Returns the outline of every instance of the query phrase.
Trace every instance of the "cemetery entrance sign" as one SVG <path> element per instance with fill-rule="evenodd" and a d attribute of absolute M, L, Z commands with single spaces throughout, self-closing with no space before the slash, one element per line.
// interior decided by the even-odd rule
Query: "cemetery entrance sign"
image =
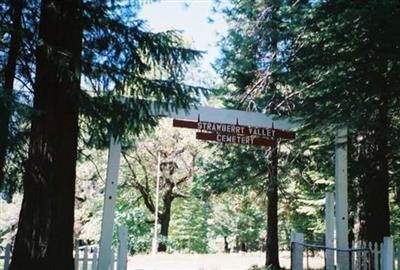
<path fill-rule="evenodd" d="M 248 145 L 267 146 L 272 146 L 277 139 L 293 139 L 295 136 L 294 132 L 287 131 L 274 128 L 274 124 L 272 121 L 272 125 L 270 128 L 264 127 L 259 127 L 240 125 L 238 119 L 236 119 L 236 124 L 222 123 L 207 121 L 201 121 L 199 116 L 199 121 L 192 121 L 177 119 L 173 119 L 173 126 L 185 128 L 197 129 L 196 138 L 202 140 L 216 141 L 220 143 L 228 143 Z"/>
<path fill-rule="evenodd" d="M 288 120 L 276 119 L 261 113 L 207 107 L 191 108 L 187 110 L 165 110 L 154 107 L 150 112 L 155 116 L 174 118 L 173 126 L 196 129 L 196 139 L 243 145 L 267 146 L 271 148 L 269 158 L 271 182 L 277 182 L 277 147 L 278 139 L 292 139 L 296 136 L 292 131 L 297 126 Z M 121 146 L 118 139 L 111 138 L 109 151 L 102 223 L 98 270 L 108 270 L 112 259 L 110 255 L 114 222 L 114 209 L 117 190 L 117 184 L 120 161 Z M 347 127 L 337 127 L 335 147 L 335 186 L 336 222 L 337 232 L 336 247 L 343 249 L 348 248 L 347 229 L 348 214 L 347 197 Z M 337 261 L 340 269 L 348 269 L 348 257 L 337 254 Z M 278 205 L 267 204 L 269 209 Z M 268 231 L 270 228 L 268 223 Z M 271 242 L 278 242 L 273 240 Z"/>
<path fill-rule="evenodd" d="M 155 106 L 151 110 L 152 115 L 159 117 L 166 117 L 173 118 L 173 126 L 178 127 L 197 129 L 196 138 L 201 140 L 214 141 L 225 144 L 229 143 L 241 145 L 250 145 L 271 147 L 270 163 L 272 170 L 271 178 L 276 179 L 277 165 L 277 143 L 278 139 L 291 139 L 295 137 L 294 133 L 288 130 L 295 128 L 295 125 L 286 120 L 277 120 L 262 113 L 207 107 L 191 108 L 187 110 L 180 109 L 171 111 Z M 104 198 L 104 206 L 101 231 L 98 270 L 108 270 L 111 263 L 111 258 L 110 254 L 114 221 L 114 209 L 116 201 L 118 178 L 120 162 L 121 145 L 118 138 L 111 138 L 108 159 L 106 183 Z"/>

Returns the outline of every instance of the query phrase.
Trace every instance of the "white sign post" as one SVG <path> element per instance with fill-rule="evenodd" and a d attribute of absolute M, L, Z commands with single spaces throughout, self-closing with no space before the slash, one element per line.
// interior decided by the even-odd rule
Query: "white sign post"
<path fill-rule="evenodd" d="M 343 250 L 349 249 L 348 238 L 348 200 L 347 167 L 347 127 L 341 127 L 336 130 L 335 147 L 335 190 L 336 212 L 336 247 Z M 337 251 L 337 270 L 349 270 L 349 253 L 344 251 Z"/>
<path fill-rule="evenodd" d="M 128 245 L 128 229 L 126 225 L 123 225 L 119 230 L 119 244 L 118 255 L 117 266 L 117 270 L 126 270 L 127 268 Z"/>
<path fill-rule="evenodd" d="M 325 255 L 326 253 L 326 270 L 334 270 L 334 250 L 333 252 L 334 244 L 334 225 L 335 221 L 334 210 L 334 194 L 331 192 L 327 192 L 325 196 L 325 246 L 328 248 L 333 248 L 331 249 L 327 249 Z"/>
<path fill-rule="evenodd" d="M 99 257 L 98 270 L 108 270 L 111 263 L 111 258 L 110 254 L 112 254 L 111 248 L 113 227 L 114 223 L 114 209 L 116 200 L 117 190 L 117 183 L 120 163 L 120 159 L 121 147 L 120 143 L 113 138 L 111 138 L 110 142 L 110 146 L 108 156 L 107 172 L 105 194 L 104 201 L 103 216 L 102 221 L 100 242 L 99 251 Z"/>

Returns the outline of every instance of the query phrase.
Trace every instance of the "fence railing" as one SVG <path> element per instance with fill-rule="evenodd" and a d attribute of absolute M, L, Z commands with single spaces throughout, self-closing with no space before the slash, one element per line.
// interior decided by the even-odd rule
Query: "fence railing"
<path fill-rule="evenodd" d="M 372 260 L 372 264 L 373 262 L 372 268 L 376 270 L 383 270 L 384 260 L 384 251 L 385 247 L 383 241 L 382 243 L 374 242 L 357 241 L 352 243 L 352 247 L 355 248 L 368 248 L 371 252 Z M 400 270 L 400 247 L 394 247 L 392 246 L 388 251 L 393 254 L 389 254 L 389 256 L 392 261 L 392 269 L 395 269 Z M 357 262 L 358 261 L 363 259 L 361 258 L 355 254 L 355 256 L 353 260 L 356 264 Z M 352 269 L 357 270 L 357 267 Z"/>
<path fill-rule="evenodd" d="M 97 270 L 98 262 L 98 245 L 77 246 L 79 245 L 75 243 L 74 255 L 74 266 L 75 270 Z M 110 251 L 111 263 L 108 270 L 127 270 L 127 255 L 128 251 L 127 242 L 127 229 L 123 226 L 120 230 L 119 238 L 119 243 L 118 252 Z M 11 261 L 12 255 L 12 244 L 7 244 L 5 248 L 0 248 L 0 270 L 8 270 Z"/>
<path fill-rule="evenodd" d="M 0 251 L 4 251 L 4 254 L 0 253 L 0 267 L 2 261 L 3 268 L 4 270 L 8 270 L 9 265 L 11 260 L 11 256 L 12 248 L 11 244 L 7 244 L 5 248 L 4 249 L 0 248 Z"/>
<path fill-rule="evenodd" d="M 291 243 L 291 269 L 297 270 L 310 269 L 309 264 L 309 250 L 314 256 L 318 255 L 323 257 L 323 262 L 326 270 L 331 270 L 335 269 L 335 256 L 345 256 L 344 262 L 348 261 L 348 265 L 342 266 L 346 269 L 355 270 L 400 270 L 400 247 L 394 248 L 392 237 L 385 237 L 384 242 L 382 243 L 374 243 L 356 242 L 352 243 L 352 247 L 348 249 L 341 249 L 319 245 L 310 244 L 304 243 L 304 236 L 300 233 L 293 233 Z M 304 262 L 304 250 L 306 255 L 306 262 Z"/>
<path fill-rule="evenodd" d="M 98 245 L 91 245 L 89 246 L 76 246 L 74 253 L 74 262 L 75 270 L 97 270 L 98 260 Z M 11 243 L 4 248 L 4 252 L 2 255 L 0 252 L 0 266 L 3 266 L 0 270 L 8 270 L 11 261 L 12 249 Z M 124 268 L 118 267 L 118 265 L 121 265 L 121 262 L 117 260 L 117 254 L 114 252 L 111 253 L 111 262 L 109 270 L 122 269 Z"/>

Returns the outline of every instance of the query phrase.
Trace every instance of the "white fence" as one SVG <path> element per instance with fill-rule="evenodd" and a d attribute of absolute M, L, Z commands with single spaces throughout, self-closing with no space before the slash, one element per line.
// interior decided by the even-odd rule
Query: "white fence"
<path fill-rule="evenodd" d="M 5 270 L 9 270 L 8 269 L 10 263 L 11 257 L 11 253 L 12 249 L 11 244 L 7 244 L 5 248 L 4 249 L 4 254 L 0 253 L 0 266 L 2 261 L 3 265 L 3 269 Z M 1 247 L 0 250 L 1 251 L 2 251 Z"/>
<path fill-rule="evenodd" d="M 328 260 L 328 256 L 332 256 L 336 253 L 345 253 L 349 254 L 351 265 L 347 266 L 352 270 L 400 270 L 400 247 L 395 248 L 393 245 L 393 241 L 391 237 L 385 237 L 384 242 L 382 243 L 374 243 L 356 242 L 352 244 L 352 248 L 344 250 L 329 247 L 321 245 L 305 244 L 303 238 L 304 240 L 303 234 L 299 233 L 295 233 L 292 235 L 291 254 L 291 269 L 296 270 L 301 270 L 308 267 L 308 251 L 313 250 L 315 254 L 322 253 L 325 257 L 325 269 L 335 269 L 334 261 Z M 304 251 L 306 251 L 307 260 L 305 264 L 303 259 L 304 255 Z M 329 261 L 331 261 L 331 265 L 329 265 Z"/>
<path fill-rule="evenodd" d="M 79 246 L 81 247 L 76 246 L 74 253 L 74 262 L 75 270 L 97 270 L 98 260 L 98 245 L 93 245 L 91 246 Z M 4 266 L 0 270 L 8 270 L 9 265 L 11 261 L 12 247 L 9 243 L 4 249 L 4 253 L 2 255 L 0 252 L 0 265 Z M 113 251 L 111 254 L 111 260 L 112 262 L 108 270 L 123 269 L 121 264 L 127 264 L 122 261 L 118 261 L 116 255 Z"/>
<path fill-rule="evenodd" d="M 393 243 L 389 243 L 386 245 L 389 250 L 385 251 L 385 246 L 383 242 L 381 243 L 366 242 L 362 241 L 363 242 L 353 242 L 352 245 L 353 248 L 368 248 L 370 251 L 371 268 L 377 270 L 382 270 L 386 268 L 392 269 L 396 269 L 400 270 L 400 247 L 393 247 Z M 353 270 L 358 270 L 357 266 L 363 264 L 367 261 L 366 255 L 365 253 L 363 258 L 360 254 L 354 253 L 352 255 Z M 392 262 L 384 261 L 385 258 Z M 385 252 L 390 253 L 385 256 Z M 384 264 L 388 264 L 387 266 Z"/>
<path fill-rule="evenodd" d="M 98 262 L 98 245 L 84 246 L 79 247 L 76 243 L 74 253 L 74 270 L 97 270 Z M 127 270 L 127 256 L 128 252 L 127 241 L 127 230 L 124 226 L 120 229 L 119 240 L 119 246 L 117 254 L 114 251 L 110 252 L 111 259 L 111 263 L 108 270 Z M 8 270 L 11 261 L 12 253 L 12 244 L 7 244 L 3 250 L 0 246 L 0 270 Z"/>

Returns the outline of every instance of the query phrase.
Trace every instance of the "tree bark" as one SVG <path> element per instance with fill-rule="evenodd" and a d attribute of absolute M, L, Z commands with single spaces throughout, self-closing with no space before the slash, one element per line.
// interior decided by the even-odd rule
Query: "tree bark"
<path fill-rule="evenodd" d="M 18 228 L 11 266 L 10 270 L 45 269 L 70 270 L 74 268 L 72 253 L 73 249 L 74 200 L 75 188 L 75 172 L 77 152 L 78 120 L 80 81 L 80 61 L 82 46 L 81 7 L 81 0 L 43 0 L 41 4 L 41 14 L 39 28 L 39 42 L 37 50 L 36 77 L 34 92 L 34 112 L 32 118 L 28 161 L 24 181 L 24 196 L 20 215 Z"/>
<path fill-rule="evenodd" d="M 9 128 L 11 117 L 13 111 L 12 104 L 14 100 L 13 95 L 13 87 L 16 70 L 17 60 L 21 45 L 21 21 L 23 4 L 23 0 L 11 0 L 12 19 L 12 25 L 10 45 L 7 62 L 4 71 L 4 88 L 0 88 L 1 91 L 0 96 L 1 101 L 0 104 L 0 112 L 1 110 L 0 119 L 0 190 L 2 189 L 4 181 L 5 169 L 5 164 L 8 146 Z"/>
<path fill-rule="evenodd" d="M 363 233 L 362 238 L 367 241 L 382 242 L 384 236 L 390 236 L 390 221 L 389 198 L 388 149 L 388 133 L 389 129 L 388 110 L 388 97 L 384 90 L 379 100 L 378 115 L 376 122 L 376 126 L 371 133 L 372 153 L 370 155 L 369 163 L 366 169 L 367 171 L 365 179 L 360 187 L 363 198 L 361 198 L 363 205 L 361 220 L 361 227 L 360 231 Z"/>
<path fill-rule="evenodd" d="M 224 252 L 226 253 L 230 253 L 230 251 L 229 244 L 227 240 L 227 236 L 224 236 Z"/>
<path fill-rule="evenodd" d="M 160 235 L 163 236 L 164 240 L 168 239 L 169 228 L 171 216 L 171 210 L 172 202 L 174 198 L 172 194 L 172 188 L 171 191 L 167 191 L 163 198 L 164 208 L 162 215 L 160 215 L 160 224 L 161 226 L 160 231 Z M 158 249 L 159 252 L 166 252 L 167 250 L 167 246 L 165 242 L 163 242 L 159 244 Z"/>
<path fill-rule="evenodd" d="M 247 252 L 247 248 L 245 243 L 242 239 L 241 241 L 240 246 L 240 251 L 245 252 Z"/>
<path fill-rule="evenodd" d="M 268 201 L 267 214 L 267 226 L 266 249 L 266 267 L 270 267 L 280 269 L 279 259 L 278 238 L 278 180 L 277 176 L 278 158 L 278 151 L 277 144 L 276 140 L 274 144 L 271 148 L 269 166 L 269 180 L 267 184 L 267 197 Z"/>

